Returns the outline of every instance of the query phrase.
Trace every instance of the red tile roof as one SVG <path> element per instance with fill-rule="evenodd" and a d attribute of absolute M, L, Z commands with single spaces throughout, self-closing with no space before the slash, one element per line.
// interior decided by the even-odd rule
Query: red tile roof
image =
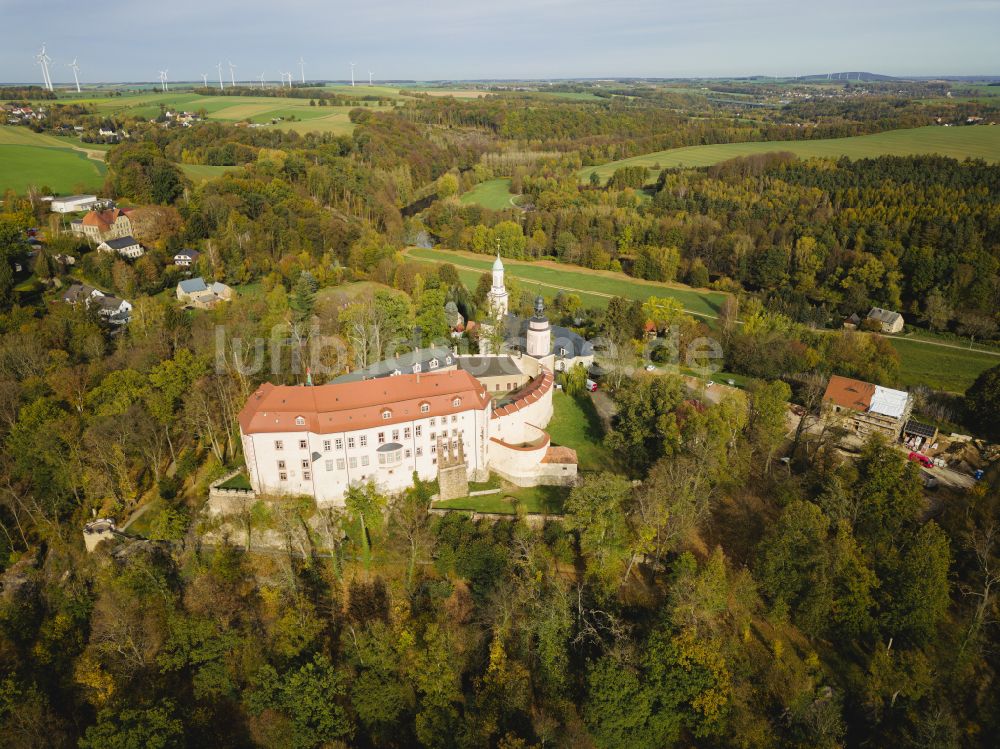
<path fill-rule="evenodd" d="M 875 391 L 875 385 L 860 380 L 832 375 L 823 397 L 823 402 L 830 402 L 847 409 L 862 412 L 868 411 Z"/>
<path fill-rule="evenodd" d="M 113 208 L 101 212 L 93 211 L 89 211 L 82 220 L 82 224 L 88 226 L 97 226 L 102 232 L 108 230 L 120 216 L 128 216 L 129 209 Z"/>
<path fill-rule="evenodd" d="M 470 409 L 483 410 L 490 401 L 481 384 L 469 373 L 458 370 L 431 374 L 397 376 L 354 382 L 329 384 L 317 386 L 276 386 L 266 382 L 252 395 L 238 416 L 243 434 L 306 431 L 323 434 L 350 431 L 456 413 Z M 385 420 L 381 413 L 388 408 L 392 415 Z M 422 402 L 429 405 L 428 412 L 420 412 Z M 304 418 L 304 424 L 296 426 L 295 419 Z M 456 397 L 462 399 L 459 406 L 452 405 Z"/>

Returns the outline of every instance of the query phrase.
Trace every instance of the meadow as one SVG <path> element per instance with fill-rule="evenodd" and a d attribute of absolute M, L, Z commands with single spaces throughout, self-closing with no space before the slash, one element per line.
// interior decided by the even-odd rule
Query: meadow
<path fill-rule="evenodd" d="M 520 261 L 506 259 L 504 263 L 507 275 L 518 280 L 521 286 L 550 297 L 559 291 L 577 294 L 587 306 L 604 308 L 614 295 L 645 302 L 650 296 L 671 297 L 677 299 L 689 313 L 701 317 L 715 319 L 726 296 L 719 292 L 699 290 L 678 284 L 673 285 L 635 279 L 620 273 L 593 270 L 549 261 Z M 492 258 L 468 252 L 420 248 L 408 248 L 406 254 L 415 259 L 454 264 L 465 284 L 473 289 L 481 274 L 490 270 L 493 262 Z"/>
<path fill-rule="evenodd" d="M 979 158 L 991 162 L 1000 162 L 1000 127 L 988 126 L 956 127 L 930 126 L 919 128 L 897 130 L 868 135 L 831 139 L 720 144 L 669 149 L 582 169 L 579 173 L 582 182 L 589 181 L 591 172 L 595 172 L 605 181 L 619 168 L 627 166 L 644 166 L 651 170 L 661 168 L 709 166 L 731 158 L 777 151 L 788 151 L 802 158 L 822 157 L 831 158 L 847 157 L 853 159 L 872 158 L 884 155 L 904 156 L 926 154 L 937 154 L 958 159 Z"/>
<path fill-rule="evenodd" d="M 892 337 L 890 341 L 899 354 L 901 362 L 900 373 L 901 385 L 908 387 L 923 384 L 939 390 L 957 393 L 963 393 L 983 371 L 1000 364 L 1000 355 L 982 351 L 934 346 L 916 339 L 903 339 Z"/>
<path fill-rule="evenodd" d="M 494 210 L 503 210 L 511 207 L 514 196 L 510 190 L 511 182 L 510 178 L 499 178 L 480 183 L 461 196 L 460 202 L 464 204 L 477 204 L 483 207 Z"/>
<path fill-rule="evenodd" d="M 74 140 L 34 133 L 26 128 L 6 126 L 0 126 L 0 191 L 10 188 L 19 193 L 25 193 L 29 187 L 46 187 L 58 194 L 100 189 L 106 172 L 103 162 L 88 158 Z"/>

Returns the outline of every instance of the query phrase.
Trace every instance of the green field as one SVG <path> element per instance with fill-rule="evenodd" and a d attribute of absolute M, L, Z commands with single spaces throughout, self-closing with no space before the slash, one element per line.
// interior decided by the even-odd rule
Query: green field
<path fill-rule="evenodd" d="M 460 197 L 461 204 L 477 204 L 483 207 L 494 210 L 501 210 L 514 207 L 511 201 L 514 196 L 510 191 L 511 180 L 507 178 L 499 178 L 480 183 Z"/>
<path fill-rule="evenodd" d="M 226 173 L 241 168 L 237 166 L 218 166 L 208 165 L 180 164 L 179 166 L 186 176 L 195 182 L 206 181 L 220 176 Z"/>
<path fill-rule="evenodd" d="M 527 261 L 505 260 L 505 266 L 508 276 L 518 279 L 522 286 L 551 297 L 559 291 L 578 294 L 587 306 L 605 307 L 614 295 L 644 301 L 651 296 L 672 297 L 680 301 L 691 314 L 712 319 L 717 317 L 726 295 L 718 292 L 701 291 L 682 285 L 670 285 L 631 278 L 622 273 L 592 270 L 576 266 L 546 261 L 531 262 Z M 481 273 L 490 271 L 493 260 L 482 255 L 458 251 L 420 248 L 409 248 L 406 252 L 410 257 L 421 260 L 450 263 L 456 266 L 464 283 L 473 289 Z"/>
<path fill-rule="evenodd" d="M 892 155 L 940 154 L 958 159 L 979 158 L 993 162 L 1000 161 L 1000 127 L 989 126 L 957 127 L 930 126 L 921 128 L 898 130 L 869 135 L 824 140 L 739 143 L 686 147 L 655 152 L 580 170 L 579 175 L 582 182 L 588 182 L 591 172 L 597 172 L 603 181 L 610 177 L 616 169 L 626 166 L 644 166 L 650 169 L 674 167 L 703 167 L 736 157 L 776 151 L 789 151 L 802 158 L 819 157 L 838 158 L 844 156 L 853 159 Z"/>
<path fill-rule="evenodd" d="M 980 351 L 935 346 L 915 340 L 890 337 L 890 341 L 899 354 L 901 359 L 900 376 L 902 385 L 907 386 L 923 384 L 933 388 L 950 392 L 963 393 L 981 372 L 1000 364 L 1000 356 Z"/>
<path fill-rule="evenodd" d="M 81 150 L 75 150 L 76 143 L 72 140 L 34 133 L 26 128 L 5 126 L 0 126 L 0 191 L 11 188 L 20 193 L 26 192 L 29 187 L 46 187 L 57 193 L 96 191 L 102 186 L 106 170 L 102 162 L 90 158 Z"/>

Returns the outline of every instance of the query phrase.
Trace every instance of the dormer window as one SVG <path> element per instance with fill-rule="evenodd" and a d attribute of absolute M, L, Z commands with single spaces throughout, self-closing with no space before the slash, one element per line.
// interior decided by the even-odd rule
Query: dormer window
<path fill-rule="evenodd" d="M 433 369 L 439 366 L 439 361 L 435 358 L 429 362 L 429 369 Z"/>
<path fill-rule="evenodd" d="M 385 409 L 381 412 L 381 416 L 383 420 L 387 420 L 391 418 L 392 413 L 390 409 Z"/>
<path fill-rule="evenodd" d="M 461 398 L 455 397 L 457 398 L 453 399 L 452 404 L 453 407 L 457 407 L 461 405 Z"/>
<path fill-rule="evenodd" d="M 425 413 L 429 412 L 430 408 L 430 404 L 425 402 L 420 404 L 420 409 L 421 413 Z"/>
<path fill-rule="evenodd" d="M 413 365 L 413 373 L 417 373 L 421 372 L 421 363 L 417 363 Z"/>
<path fill-rule="evenodd" d="M 295 424 L 298 426 L 303 426 L 305 425 L 305 421 L 304 417 L 298 415 L 295 419 Z"/>
<path fill-rule="evenodd" d="M 450 365 L 452 362 L 452 358 L 450 355 L 446 357 L 446 364 Z"/>

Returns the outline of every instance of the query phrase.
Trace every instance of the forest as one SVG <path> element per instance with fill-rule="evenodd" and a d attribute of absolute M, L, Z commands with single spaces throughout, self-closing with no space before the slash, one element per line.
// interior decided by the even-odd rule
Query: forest
<path fill-rule="evenodd" d="M 780 152 L 700 168 L 617 173 L 605 184 L 579 184 L 579 167 L 677 144 L 841 135 L 964 117 L 969 103 L 932 104 L 884 93 L 737 116 L 694 95 L 622 85 L 592 103 L 496 92 L 479 100 L 415 97 L 389 111 L 353 110 L 351 135 L 307 134 L 206 122 L 185 127 L 114 116 L 130 136 L 108 150 L 104 195 L 126 206 L 145 255 L 133 261 L 96 251 L 45 209 L 44 189 L 4 196 L 0 226 L 0 746 L 9 747 L 621 747 L 990 747 L 1000 727 L 998 632 L 1000 577 L 1000 491 L 995 464 L 970 490 L 926 489 L 920 467 L 892 444 L 873 436 L 852 452 L 840 449 L 841 428 L 822 426 L 821 395 L 831 373 L 894 386 L 900 358 L 884 336 L 840 329 L 843 318 L 876 305 L 902 311 L 910 327 L 955 341 L 995 341 L 1000 320 L 1000 166 L 935 157 L 802 161 Z M 335 374 L 386 358 L 392 341 L 452 344 L 451 305 L 468 321 L 488 319 L 489 275 L 466 280 L 453 264 L 416 261 L 402 251 L 414 244 L 493 254 L 498 242 L 504 258 L 549 260 L 727 292 L 718 320 L 695 319 L 674 299 L 615 297 L 592 309 L 571 292 L 545 294 L 551 322 L 615 343 L 617 362 L 602 362 L 601 390 L 615 414 L 591 436 L 611 458 L 569 490 L 559 513 L 494 520 L 432 510 L 433 481 L 390 496 L 371 483 L 353 486 L 343 508 L 319 509 L 308 498 L 262 498 L 225 527 L 203 511 L 210 484 L 243 465 L 237 413 L 260 382 L 303 383 L 297 357 L 320 332 L 340 339 L 348 361 L 322 361 Z M 741 384 L 712 399 L 680 373 L 646 371 L 638 357 L 650 327 L 677 330 L 682 343 L 714 335 Z M 1000 367 L 993 367 L 965 393 L 919 392 L 915 415 L 984 439 L 1000 439 Z M 128 327 L 112 330 L 94 310 L 61 301 L 67 283 L 86 281 L 132 301 Z M 181 308 L 173 287 L 190 273 L 234 287 L 234 300 L 206 311 Z M 458 199 L 473 186 L 497 177 L 510 178 L 517 204 L 496 212 Z M 82 527 L 95 516 L 134 520 L 124 536 L 86 552 Z M 217 348 L 220 329 L 232 341 L 276 340 L 256 373 L 239 366 L 237 348 Z M 559 376 L 563 394 L 585 413 L 595 408 L 581 371 Z M 531 315 L 535 292 L 508 277 L 512 311 Z M 184 163 L 239 168 L 199 183 L 184 176 Z M 58 116 L 89 127 L 108 117 L 83 107 Z M 180 249 L 200 250 L 194 269 L 173 265 Z"/>

